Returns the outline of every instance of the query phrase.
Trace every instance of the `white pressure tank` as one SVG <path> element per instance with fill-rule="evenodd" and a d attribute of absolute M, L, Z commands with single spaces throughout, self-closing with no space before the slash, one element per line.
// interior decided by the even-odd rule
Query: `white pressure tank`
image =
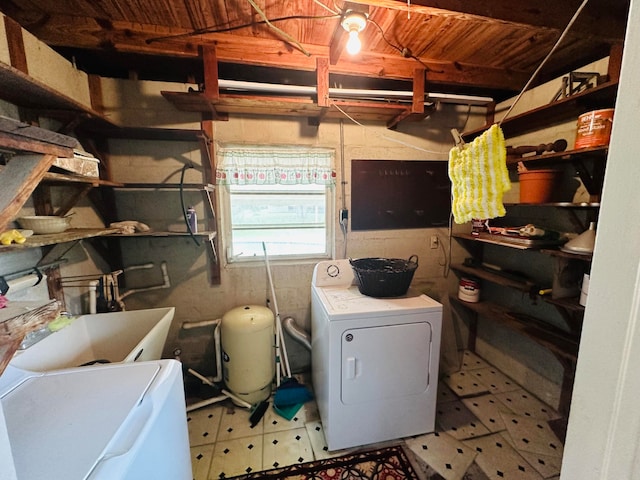
<path fill-rule="evenodd" d="M 269 398 L 275 371 L 275 351 L 274 316 L 271 310 L 263 306 L 249 305 L 234 308 L 223 315 L 221 325 L 221 339 L 223 363 L 223 377 L 227 388 L 239 398 L 252 405 Z"/>

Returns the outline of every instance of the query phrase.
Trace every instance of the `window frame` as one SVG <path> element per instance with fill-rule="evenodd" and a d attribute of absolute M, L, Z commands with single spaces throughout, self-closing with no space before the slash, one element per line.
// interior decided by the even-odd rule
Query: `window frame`
<path fill-rule="evenodd" d="M 325 192 L 325 253 L 294 254 L 280 255 L 270 253 L 269 244 L 264 243 L 270 260 L 279 261 L 318 261 L 333 258 L 335 247 L 335 184 L 323 185 Z M 249 256 L 234 256 L 233 249 L 233 234 L 231 212 L 231 185 L 219 185 L 217 189 L 218 193 L 218 202 L 221 207 L 220 218 L 220 227 L 222 231 L 221 239 L 227 264 L 249 264 L 255 262 L 264 262 L 265 258 L 264 254 Z M 279 185 L 270 185 L 272 189 L 277 189 Z"/>

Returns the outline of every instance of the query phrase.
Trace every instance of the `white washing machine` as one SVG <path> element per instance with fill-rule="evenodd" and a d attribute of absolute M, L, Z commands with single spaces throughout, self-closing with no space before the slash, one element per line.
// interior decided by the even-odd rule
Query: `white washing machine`
<path fill-rule="evenodd" d="M 332 260 L 318 263 L 315 267 L 312 279 L 312 370 L 313 384 L 323 427 L 329 450 L 334 450 L 427 433 L 434 430 L 442 317 L 442 305 L 426 295 L 409 291 L 405 296 L 392 298 L 373 298 L 361 294 L 355 284 L 352 268 L 348 260 Z"/>

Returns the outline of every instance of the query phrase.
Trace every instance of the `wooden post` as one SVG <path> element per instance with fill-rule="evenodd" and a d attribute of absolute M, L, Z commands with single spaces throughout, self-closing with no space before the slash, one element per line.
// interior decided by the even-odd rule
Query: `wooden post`
<path fill-rule="evenodd" d="M 317 89 L 317 103 L 319 107 L 329 107 L 329 59 L 325 57 L 318 57 L 316 61 Z"/>

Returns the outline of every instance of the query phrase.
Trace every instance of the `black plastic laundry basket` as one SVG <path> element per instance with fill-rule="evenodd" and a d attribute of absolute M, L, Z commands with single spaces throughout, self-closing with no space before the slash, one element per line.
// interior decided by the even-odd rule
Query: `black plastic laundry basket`
<path fill-rule="evenodd" d="M 409 259 L 383 258 L 372 258 L 350 259 L 350 263 L 353 269 L 359 291 L 365 295 L 373 297 L 395 297 L 404 295 L 407 291 L 409 287 L 418 264 L 418 256 L 412 255 Z"/>

